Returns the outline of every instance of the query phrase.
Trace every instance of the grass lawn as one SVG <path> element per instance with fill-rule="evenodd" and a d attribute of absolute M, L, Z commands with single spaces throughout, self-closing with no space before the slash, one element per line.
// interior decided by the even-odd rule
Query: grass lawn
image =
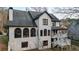
<path fill-rule="evenodd" d="M 0 36 L 0 49 L 1 51 L 5 51 L 8 50 L 8 36 Z"/>
<path fill-rule="evenodd" d="M 72 51 L 79 51 L 79 40 L 71 40 L 72 47 Z"/>
<path fill-rule="evenodd" d="M 71 40 L 71 44 L 74 45 L 79 46 L 79 40 Z"/>

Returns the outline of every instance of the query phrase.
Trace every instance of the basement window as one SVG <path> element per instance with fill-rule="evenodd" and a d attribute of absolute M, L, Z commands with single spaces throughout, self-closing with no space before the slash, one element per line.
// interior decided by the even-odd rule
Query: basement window
<path fill-rule="evenodd" d="M 46 41 L 43 41 L 43 46 L 48 46 L 48 40 L 44 40 Z"/>
<path fill-rule="evenodd" d="M 22 42 L 22 43 L 21 47 L 24 48 L 28 47 L 28 42 Z"/>

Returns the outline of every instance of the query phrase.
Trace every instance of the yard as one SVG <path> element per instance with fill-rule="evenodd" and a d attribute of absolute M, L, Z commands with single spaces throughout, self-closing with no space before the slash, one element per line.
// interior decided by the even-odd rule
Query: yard
<path fill-rule="evenodd" d="M 37 49 L 31 50 L 28 51 L 79 51 L 79 40 L 75 40 L 74 42 L 73 39 L 71 44 L 73 44 L 69 47 L 70 46 L 65 46 L 64 49 L 62 49 L 58 47 L 48 49 L 40 50 Z M 0 51 L 7 51 L 8 49 L 8 36 L 0 36 Z M 71 50 L 70 48 L 71 46 Z"/>
<path fill-rule="evenodd" d="M 8 49 L 8 36 L 0 36 L 0 51 L 7 51 Z"/>

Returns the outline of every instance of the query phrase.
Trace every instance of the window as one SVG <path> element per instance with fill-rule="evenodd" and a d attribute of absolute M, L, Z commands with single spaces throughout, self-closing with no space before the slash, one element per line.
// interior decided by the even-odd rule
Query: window
<path fill-rule="evenodd" d="M 54 42 L 54 38 L 53 39 L 52 37 L 51 42 Z"/>
<path fill-rule="evenodd" d="M 52 25 L 55 26 L 56 26 L 56 22 L 53 22 Z"/>
<path fill-rule="evenodd" d="M 43 19 L 43 25 L 48 25 L 48 19 Z"/>
<path fill-rule="evenodd" d="M 43 36 L 43 30 L 40 30 L 40 36 Z"/>
<path fill-rule="evenodd" d="M 54 42 L 54 40 L 57 41 L 57 38 L 53 38 L 52 37 L 51 42 Z"/>
<path fill-rule="evenodd" d="M 20 28 L 16 28 L 15 31 L 15 38 L 21 38 L 21 29 Z"/>
<path fill-rule="evenodd" d="M 53 30 L 54 35 L 57 34 L 57 30 Z"/>
<path fill-rule="evenodd" d="M 47 36 L 47 29 L 44 29 L 44 36 Z"/>
<path fill-rule="evenodd" d="M 50 36 L 50 30 L 48 30 L 48 36 Z"/>
<path fill-rule="evenodd" d="M 31 37 L 32 37 L 36 36 L 36 32 L 35 28 L 32 28 L 31 31 Z"/>
<path fill-rule="evenodd" d="M 28 42 L 22 42 L 21 48 L 22 47 L 23 48 L 28 47 Z"/>
<path fill-rule="evenodd" d="M 47 41 L 43 41 L 43 46 L 47 46 L 48 45 L 48 41 L 46 40 Z"/>
<path fill-rule="evenodd" d="M 23 33 L 23 37 L 29 37 L 29 29 L 28 28 L 24 28 Z"/>
<path fill-rule="evenodd" d="M 55 38 L 56 40 L 57 42 L 57 38 Z"/>

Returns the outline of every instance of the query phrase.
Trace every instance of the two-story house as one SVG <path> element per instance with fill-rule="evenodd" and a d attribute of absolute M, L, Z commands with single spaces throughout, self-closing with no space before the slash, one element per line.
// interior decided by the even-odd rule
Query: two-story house
<path fill-rule="evenodd" d="M 53 29 L 56 28 L 58 29 L 60 20 L 57 19 L 59 18 L 56 18 L 53 14 L 49 14 L 47 11 L 41 12 L 30 11 L 26 11 L 14 10 L 11 6 L 9 9 L 9 13 L 8 11 L 9 15 L 9 18 L 8 16 L 9 20 L 7 24 L 9 31 L 8 29 L 9 33 L 9 38 L 8 49 L 11 50 L 15 50 L 13 51 L 18 50 L 18 51 L 20 50 L 24 50 L 39 49 L 44 49 L 51 48 L 52 38 L 55 37 L 51 35 L 53 35 Z M 55 33 L 54 34 L 58 33 L 57 32 L 57 30 L 54 30 Z"/>

